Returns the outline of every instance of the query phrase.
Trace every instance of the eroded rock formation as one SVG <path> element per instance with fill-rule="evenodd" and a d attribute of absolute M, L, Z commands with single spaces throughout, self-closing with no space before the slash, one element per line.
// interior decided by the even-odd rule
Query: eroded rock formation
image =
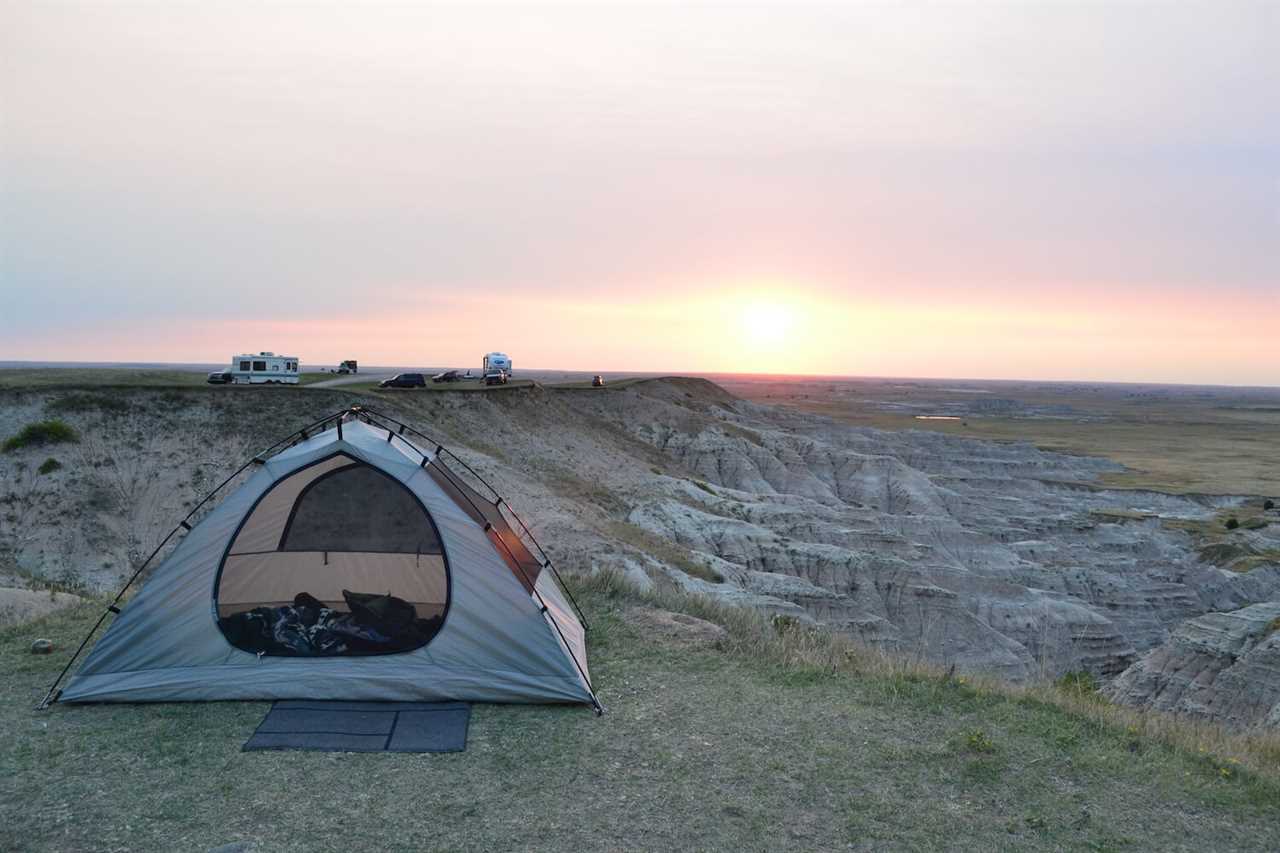
<path fill-rule="evenodd" d="M 1241 499 L 1100 489 L 1095 478 L 1116 467 L 1106 460 L 1046 452 L 1024 443 L 993 443 L 922 431 L 885 432 L 740 400 L 704 380 L 653 380 L 604 390 L 514 390 L 491 394 L 427 393 L 359 396 L 306 389 L 145 391 L 73 396 L 65 391 L 10 393 L 0 409 L 0 438 L 55 412 L 82 432 L 80 444 L 0 455 L 7 513 L 0 521 L 0 551 L 22 574 L 77 578 L 91 588 L 112 588 L 197 498 L 249 454 L 312 419 L 357 401 L 391 411 L 449 444 L 512 498 L 563 570 L 614 568 L 640 583 L 672 583 L 731 602 L 828 625 L 874 644 L 966 669 L 1025 681 L 1083 669 L 1108 679 L 1126 671 L 1115 694 L 1125 701 L 1152 702 L 1175 691 L 1155 684 L 1167 668 L 1152 649 L 1185 648 L 1179 624 L 1280 599 L 1280 565 L 1263 562 L 1240 574 L 1203 559 L 1186 527 Z M 1280 547 L 1280 522 L 1239 534 L 1254 554 Z M 1268 661 L 1251 651 L 1212 679 L 1227 685 Z M 1230 702 L 1209 702 L 1182 689 L 1172 703 L 1230 710 L 1241 719 L 1258 712 Z M 63 469 L 41 476 L 35 468 L 48 454 L 59 457 Z"/>
<path fill-rule="evenodd" d="M 1209 613 L 1187 620 L 1175 630 L 1169 639 L 1126 670 L 1105 690 L 1110 697 L 1126 704 L 1187 714 L 1243 727 L 1260 724 L 1280 726 L 1280 600 L 1252 605 L 1234 611 Z"/>

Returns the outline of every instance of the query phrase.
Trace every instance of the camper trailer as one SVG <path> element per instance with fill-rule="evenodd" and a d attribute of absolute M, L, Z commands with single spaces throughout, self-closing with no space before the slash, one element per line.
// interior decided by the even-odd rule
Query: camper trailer
<path fill-rule="evenodd" d="M 498 352 L 490 352 L 484 356 L 482 367 L 482 375 L 496 371 L 501 371 L 510 376 L 512 372 L 512 361 L 510 357 L 504 353 Z"/>
<path fill-rule="evenodd" d="M 297 384 L 299 380 L 298 367 L 298 358 L 294 356 L 278 356 L 270 352 L 261 352 L 257 354 L 244 354 L 233 357 L 229 372 L 231 384 Z"/>

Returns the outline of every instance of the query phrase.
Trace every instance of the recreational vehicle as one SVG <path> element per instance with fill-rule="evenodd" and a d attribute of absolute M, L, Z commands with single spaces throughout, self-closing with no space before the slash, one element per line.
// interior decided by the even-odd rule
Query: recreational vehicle
<path fill-rule="evenodd" d="M 493 371 L 501 371 L 510 376 L 512 372 L 512 359 L 507 355 L 500 352 L 490 352 L 483 357 L 482 374 L 486 374 Z"/>
<path fill-rule="evenodd" d="M 293 356 L 278 356 L 270 352 L 261 352 L 257 354 L 244 354 L 233 357 L 229 373 L 232 384 L 297 384 L 299 380 L 298 367 L 298 358 Z"/>

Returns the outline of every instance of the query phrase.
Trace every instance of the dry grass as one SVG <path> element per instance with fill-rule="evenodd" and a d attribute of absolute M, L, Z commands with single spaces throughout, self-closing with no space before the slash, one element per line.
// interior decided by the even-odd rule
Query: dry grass
<path fill-rule="evenodd" d="M 766 851 L 771 850 L 1273 850 L 1280 789 L 1272 774 L 1232 763 L 1226 748 L 1248 744 L 1202 740 L 1205 753 L 1172 746 L 1114 718 L 1093 698 L 989 690 L 985 684 L 873 653 L 831 635 L 664 590 L 641 596 L 614 575 L 602 575 L 573 586 L 592 626 L 588 644 L 592 678 L 609 713 L 598 719 L 582 707 L 475 705 L 467 752 L 449 755 L 243 753 L 239 749 L 268 708 L 261 702 L 64 706 L 42 713 L 30 710 L 103 603 L 63 610 L 26 627 L 0 629 L 0 841 L 4 850 L 202 850 L 245 841 L 256 850 L 315 853 L 373 846 L 387 851 L 529 849 Z M 727 627 L 719 647 L 671 642 L 628 619 L 632 610 L 653 606 L 686 610 Z M 27 652 L 32 633 L 53 638 L 60 651 L 41 657 Z M 1176 741 L 1188 735 L 1180 728 L 1155 734 Z"/>
<path fill-rule="evenodd" d="M 713 583 L 721 583 L 725 579 L 719 573 L 709 568 L 694 558 L 689 550 L 677 544 L 662 538 L 644 529 L 625 521 L 611 520 L 605 525 L 605 531 L 610 537 L 633 547 L 655 559 L 681 570 L 686 574 Z"/>
<path fill-rule="evenodd" d="M 1231 563 L 1228 568 L 1232 571 L 1240 573 L 1246 573 L 1267 565 L 1280 565 L 1280 549 L 1269 549 L 1261 553 L 1255 555 L 1243 557 Z"/>
<path fill-rule="evenodd" d="M 580 582 L 586 590 L 621 599 L 635 600 L 668 610 L 687 613 L 726 627 L 729 633 L 722 646 L 728 653 L 766 661 L 781 667 L 817 671 L 825 674 L 930 683 L 943 687 L 962 686 L 974 692 L 1022 702 L 1042 703 L 1095 723 L 1115 733 L 1144 738 L 1202 757 L 1225 768 L 1244 768 L 1280 783 L 1280 730 L 1237 731 L 1175 715 L 1134 709 L 1109 703 L 1094 692 L 1051 683 L 1022 686 L 991 678 L 958 677 L 941 666 L 916 658 L 886 653 L 819 626 L 809 626 L 793 620 L 774 620 L 754 610 L 730 606 L 661 585 L 650 592 L 640 592 L 621 575 L 604 570 Z"/>
<path fill-rule="evenodd" d="M 720 429 L 728 435 L 742 439 L 758 447 L 764 447 L 764 442 L 760 435 L 755 431 L 750 429 L 744 428 L 732 423 L 726 422 L 718 424 Z"/>
<path fill-rule="evenodd" d="M 1219 510 L 1213 517 L 1205 519 L 1162 519 L 1162 526 L 1188 533 L 1199 551 L 1199 560 L 1243 574 L 1264 565 L 1280 564 L 1280 549 L 1254 546 L 1244 534 L 1248 531 L 1263 530 L 1276 521 L 1275 511 L 1264 509 L 1264 500 L 1255 498 L 1235 507 Z"/>
<path fill-rule="evenodd" d="M 0 389 L 28 389 L 37 390 L 63 387 L 89 390 L 124 387 L 189 387 L 205 385 L 207 374 L 197 371 L 161 370 L 118 368 L 12 368 L 0 370 Z"/>

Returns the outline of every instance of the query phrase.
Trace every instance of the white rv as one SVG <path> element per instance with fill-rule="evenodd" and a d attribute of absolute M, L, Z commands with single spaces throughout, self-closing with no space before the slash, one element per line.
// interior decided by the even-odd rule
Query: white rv
<path fill-rule="evenodd" d="M 483 357 L 482 374 L 500 370 L 509 376 L 512 372 L 512 361 L 510 357 L 504 353 L 498 352 L 490 352 Z"/>
<path fill-rule="evenodd" d="M 261 352 L 257 354 L 244 354 L 233 357 L 228 373 L 230 377 L 229 382 L 236 384 L 297 384 L 299 380 L 298 365 L 298 358 L 293 356 L 278 356 L 270 352 Z"/>

